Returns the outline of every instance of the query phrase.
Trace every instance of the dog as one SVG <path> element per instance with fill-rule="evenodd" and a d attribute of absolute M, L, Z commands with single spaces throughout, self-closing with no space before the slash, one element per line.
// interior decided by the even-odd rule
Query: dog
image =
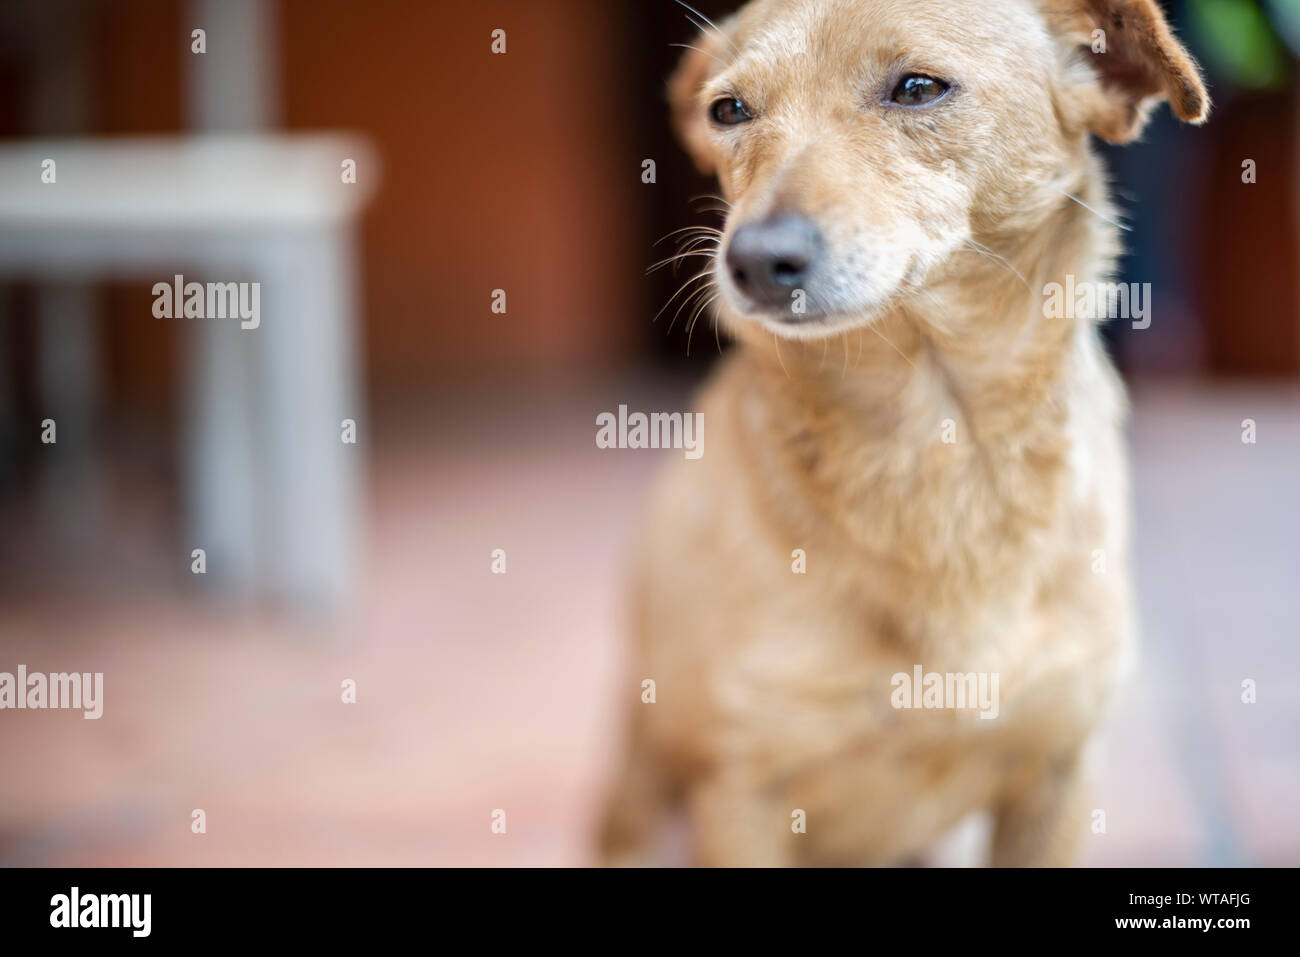
<path fill-rule="evenodd" d="M 1162 100 L 1181 121 L 1204 123 L 1210 104 L 1199 70 L 1152 0 L 755 0 L 717 25 L 691 12 L 700 30 L 668 85 L 677 134 L 702 172 L 716 174 L 727 210 L 725 228 L 705 241 L 715 318 L 737 343 L 699 399 L 710 434 L 705 456 L 673 465 L 655 483 L 632 595 L 636 642 L 627 756 L 603 820 L 601 852 L 607 864 L 651 863 L 666 811 L 685 810 L 694 863 L 705 866 L 888 865 L 912 860 L 973 812 L 990 814 L 992 865 L 1069 866 L 1091 824 L 1087 746 L 1134 657 L 1123 388 L 1097 337 L 1098 315 L 1048 316 L 1043 292 L 1051 283 L 1106 283 L 1119 250 L 1116 216 L 1091 139 L 1131 142 Z"/>

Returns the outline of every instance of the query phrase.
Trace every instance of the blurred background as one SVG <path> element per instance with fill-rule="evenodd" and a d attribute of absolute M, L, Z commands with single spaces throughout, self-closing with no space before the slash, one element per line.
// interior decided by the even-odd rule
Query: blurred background
<path fill-rule="evenodd" d="M 0 6 L 0 670 L 104 672 L 104 717 L 88 722 L 76 711 L 0 711 L 0 865 L 561 865 L 590 863 L 590 836 L 621 733 L 614 693 L 625 656 L 622 585 L 646 482 L 666 452 L 600 452 L 593 444 L 596 413 L 617 408 L 682 409 L 727 344 L 657 314 L 685 276 L 645 270 L 673 250 L 661 237 L 680 226 L 717 221 L 701 179 L 669 136 L 662 84 L 695 30 L 674 0 L 12 0 Z M 1097 807 L 1107 809 L 1108 833 L 1088 839 L 1089 865 L 1300 864 L 1300 547 L 1299 93 L 1300 2 L 1189 0 L 1165 8 L 1209 75 L 1216 111 L 1204 129 L 1181 129 L 1163 110 L 1140 145 L 1107 152 L 1128 222 L 1125 281 L 1153 283 L 1151 328 L 1112 323 L 1107 340 L 1133 391 L 1137 569 L 1143 628 L 1142 669 L 1108 724 Z M 154 317 L 152 285 L 181 273 L 190 281 L 261 281 L 263 325 Z M 1241 703 L 1242 680 L 1258 682 L 1258 704 Z M 507 811 L 508 834 L 490 833 L 495 809 Z M 191 833 L 192 810 L 206 811 L 207 834 Z M 735 5 L 695 0 L 714 19 Z M 344 680 L 356 681 L 356 704 L 341 703 Z M 1243 419 L 1255 420 L 1257 442 L 1242 443 Z"/>

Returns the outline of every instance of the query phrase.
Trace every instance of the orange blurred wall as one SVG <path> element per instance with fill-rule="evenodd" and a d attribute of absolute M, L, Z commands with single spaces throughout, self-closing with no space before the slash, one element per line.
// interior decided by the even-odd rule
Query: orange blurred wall
<path fill-rule="evenodd" d="M 640 167 L 627 156 L 628 124 L 634 120 L 619 89 L 618 5 L 592 0 L 435 0 L 280 0 L 276 7 L 281 64 L 279 114 L 287 130 L 341 129 L 359 131 L 374 141 L 382 161 L 381 185 L 362 225 L 365 362 L 372 394 L 424 392 L 466 377 L 598 371 L 636 347 L 643 324 L 639 282 L 646 259 L 635 220 Z M 99 50 L 96 133 L 175 132 L 184 116 L 184 59 L 190 55 L 188 9 L 181 0 L 136 0 L 97 7 L 104 42 Z M 109 330 L 116 380 L 143 399 L 168 392 L 177 351 L 150 326 L 114 321 Z M 120 288 L 108 300 L 112 318 L 130 318 L 147 299 Z M 508 312 L 504 317 L 490 312 L 492 290 L 505 289 Z M 492 30 L 506 29 L 506 54 L 491 53 Z"/>
<path fill-rule="evenodd" d="M 595 0 L 484 2 L 463 0 L 357 3 L 352 0 L 283 0 L 282 19 L 284 120 L 289 129 L 340 127 L 362 130 L 375 140 L 383 160 L 382 185 L 366 221 L 364 246 L 369 368 L 382 386 L 418 388 L 433 378 L 539 370 L 572 370 L 600 364 L 635 342 L 638 327 L 620 291 L 630 263 L 642 268 L 629 192 L 639 183 L 639 167 L 620 168 L 621 106 L 617 82 L 616 5 Z M 508 313 L 501 317 L 490 312 L 492 290 L 505 289 Z M 491 53 L 492 30 L 506 30 L 506 54 Z"/>

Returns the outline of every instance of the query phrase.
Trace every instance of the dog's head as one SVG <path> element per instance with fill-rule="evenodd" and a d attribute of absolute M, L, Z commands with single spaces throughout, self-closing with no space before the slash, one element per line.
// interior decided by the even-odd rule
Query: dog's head
<path fill-rule="evenodd" d="M 669 95 L 678 132 L 700 169 L 717 174 L 730 208 L 715 269 L 727 315 L 792 338 L 818 337 L 868 321 L 917 288 L 975 236 L 1000 230 L 1033 228 L 1065 200 L 1071 170 L 1089 133 L 1122 143 L 1138 136 L 1152 107 L 1164 99 L 1183 121 L 1203 123 L 1210 105 L 1195 63 L 1174 38 L 1154 0 L 755 0 L 728 20 L 704 26 L 669 84 Z"/>

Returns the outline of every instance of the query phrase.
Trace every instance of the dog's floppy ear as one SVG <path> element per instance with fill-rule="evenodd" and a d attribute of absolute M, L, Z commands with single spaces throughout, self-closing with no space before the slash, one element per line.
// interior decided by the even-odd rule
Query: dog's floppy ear
<path fill-rule="evenodd" d="M 1152 109 L 1162 100 L 1168 101 L 1174 114 L 1182 121 L 1198 124 L 1205 122 L 1211 105 L 1196 62 L 1175 38 L 1156 0 L 1046 0 L 1048 22 L 1055 32 L 1077 48 L 1092 75 L 1086 83 L 1070 93 L 1082 107 L 1084 121 L 1095 135 L 1114 143 L 1130 142 L 1140 134 Z"/>
<path fill-rule="evenodd" d="M 705 29 L 691 41 L 668 83 L 667 94 L 674 128 L 682 144 L 701 172 L 707 175 L 715 172 L 716 164 L 707 134 L 707 122 L 705 106 L 699 100 L 700 90 L 709 76 L 723 68 L 729 44 L 725 31 L 731 28 L 732 21 L 726 19 L 721 26 Z"/>

